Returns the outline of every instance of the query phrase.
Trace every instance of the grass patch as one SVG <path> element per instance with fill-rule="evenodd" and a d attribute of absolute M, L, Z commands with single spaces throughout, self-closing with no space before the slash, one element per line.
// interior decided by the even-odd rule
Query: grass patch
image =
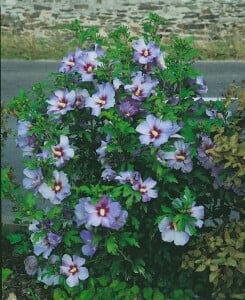
<path fill-rule="evenodd" d="M 30 33 L 23 35 L 1 33 L 1 55 L 2 59 L 24 59 L 28 60 L 45 59 L 50 59 L 59 60 L 66 55 L 69 51 L 73 52 L 75 47 L 70 43 L 73 36 L 70 32 L 65 34 L 57 30 L 54 32 L 50 32 L 48 37 L 43 38 L 41 37 L 37 37 Z M 194 46 L 201 51 L 202 55 L 197 59 L 204 60 L 245 60 L 245 44 L 242 39 L 238 34 L 235 34 L 231 37 L 226 39 L 214 40 L 207 36 L 207 38 L 201 41 L 195 41 Z"/>

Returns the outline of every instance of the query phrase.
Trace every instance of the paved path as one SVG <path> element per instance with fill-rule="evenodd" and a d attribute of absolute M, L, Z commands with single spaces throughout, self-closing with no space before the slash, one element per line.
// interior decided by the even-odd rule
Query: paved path
<path fill-rule="evenodd" d="M 35 83 L 46 79 L 49 73 L 57 70 L 59 65 L 59 61 L 27 61 L 3 60 L 1 63 L 1 100 L 8 101 L 18 94 L 21 87 L 27 90 Z M 209 88 L 208 97 L 220 97 L 229 83 L 235 80 L 238 82 L 245 79 L 245 61 L 241 62 L 200 62 L 196 63 L 196 67 L 204 73 Z M 15 175 L 18 182 L 22 182 L 22 172 L 23 168 L 22 163 L 23 158 L 20 149 L 15 147 L 15 138 L 12 136 L 8 138 L 6 145 L 2 151 L 3 157 L 3 163 L 7 163 L 11 165 L 15 168 Z M 10 211 L 11 204 L 4 201 L 2 211 L 3 221 L 4 225 L 12 222 L 12 215 Z M 9 122 L 9 127 L 15 129 L 16 127 L 16 119 L 11 118 Z"/>

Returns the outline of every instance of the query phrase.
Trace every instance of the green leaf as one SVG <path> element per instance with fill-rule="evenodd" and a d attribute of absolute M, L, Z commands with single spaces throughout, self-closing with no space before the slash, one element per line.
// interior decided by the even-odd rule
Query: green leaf
<path fill-rule="evenodd" d="M 64 243 L 69 247 L 71 247 L 71 245 L 75 243 L 75 244 L 79 244 L 81 243 L 81 239 L 78 234 L 78 231 L 74 230 L 69 230 L 71 231 L 66 232 L 63 239 Z"/>
<path fill-rule="evenodd" d="M 55 300 L 67 300 L 68 298 L 68 294 L 67 296 L 66 292 L 59 288 L 55 288 L 57 289 L 54 289 L 53 298 Z"/>
<path fill-rule="evenodd" d="M 13 271 L 11 269 L 7 268 L 2 268 L 2 282 L 4 283 L 9 277 L 9 275 L 10 277 L 12 273 L 13 275 Z"/>
<path fill-rule="evenodd" d="M 12 233 L 14 234 L 9 234 L 7 235 L 7 239 L 9 240 L 11 244 L 16 244 L 24 240 L 24 234 L 20 233 Z"/>
<path fill-rule="evenodd" d="M 164 300 L 164 296 L 157 288 L 155 291 L 154 289 L 153 300 Z"/>
<path fill-rule="evenodd" d="M 151 287 L 148 287 L 143 289 L 143 294 L 145 299 L 148 300 L 152 299 L 152 297 L 153 291 Z"/>
<path fill-rule="evenodd" d="M 107 286 L 108 285 L 110 280 L 109 276 L 102 276 L 96 279 L 98 280 L 100 285 L 103 286 Z"/>
<path fill-rule="evenodd" d="M 117 254 L 117 250 L 118 246 L 116 240 L 117 239 L 113 236 L 109 236 L 111 237 L 107 238 L 106 242 L 106 246 L 108 253 L 114 254 L 115 255 Z"/>

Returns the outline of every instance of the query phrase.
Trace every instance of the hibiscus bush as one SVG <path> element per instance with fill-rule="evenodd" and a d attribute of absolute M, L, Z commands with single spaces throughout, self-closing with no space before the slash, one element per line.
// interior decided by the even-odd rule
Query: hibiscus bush
<path fill-rule="evenodd" d="M 242 112 L 238 98 L 227 101 L 203 101 L 207 86 L 202 74 L 192 66 L 199 53 L 192 47 L 192 38 L 184 39 L 174 36 L 171 45 L 165 45 L 160 33 L 166 20 L 151 13 L 142 23 L 142 31 L 139 36 L 131 36 L 127 27 L 121 26 L 103 37 L 96 27 L 85 29 L 78 20 L 66 28 L 73 30 L 75 50 L 62 59 L 61 63 L 45 82 L 35 84 L 29 93 L 23 91 L 4 109 L 18 118 L 17 135 L 17 145 L 24 153 L 23 190 L 16 198 L 17 208 L 16 219 L 28 225 L 30 241 L 21 242 L 28 244 L 28 253 L 24 263 L 26 272 L 48 286 L 54 286 L 53 299 L 156 299 L 188 299 L 216 297 L 215 288 L 205 269 L 193 273 L 198 267 L 198 254 L 191 266 L 183 261 L 195 247 L 200 247 L 200 241 L 206 235 L 212 238 L 212 233 L 218 224 L 228 228 L 235 221 L 232 214 L 237 213 L 239 221 L 244 193 L 241 183 L 244 173 L 242 154 L 244 147 L 241 128 Z M 236 151 L 232 163 L 227 163 L 227 157 L 222 154 L 222 142 L 225 138 Z M 240 267 L 237 277 L 243 272 Z M 236 141 L 230 141 L 235 135 Z"/>

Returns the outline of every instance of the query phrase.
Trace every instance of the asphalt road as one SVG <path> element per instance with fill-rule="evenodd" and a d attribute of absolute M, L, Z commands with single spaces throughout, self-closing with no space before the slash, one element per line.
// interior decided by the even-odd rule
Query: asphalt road
<path fill-rule="evenodd" d="M 59 65 L 59 61 L 30 61 L 8 60 L 1 60 L 1 101 L 8 101 L 17 96 L 21 88 L 27 90 L 31 88 L 34 83 L 44 81 L 50 72 L 57 72 Z M 245 61 L 238 61 L 234 62 L 232 61 L 225 62 L 219 61 L 221 62 L 197 62 L 195 66 L 198 69 L 203 72 L 206 79 L 209 90 L 206 96 L 211 97 L 220 98 L 225 89 L 232 81 L 240 82 L 241 80 L 245 80 Z M 3 164 L 9 164 L 14 167 L 17 182 L 21 183 L 23 174 L 22 172 L 23 168 L 22 162 L 23 158 L 20 149 L 16 148 L 15 143 L 15 136 L 11 136 L 7 139 L 6 143 L 1 152 L 3 156 L 2 160 Z M 3 201 L 2 214 L 3 223 L 6 224 L 12 223 L 11 205 L 9 202 Z M 8 126 L 13 129 L 16 129 L 16 121 L 13 117 L 9 119 Z"/>

